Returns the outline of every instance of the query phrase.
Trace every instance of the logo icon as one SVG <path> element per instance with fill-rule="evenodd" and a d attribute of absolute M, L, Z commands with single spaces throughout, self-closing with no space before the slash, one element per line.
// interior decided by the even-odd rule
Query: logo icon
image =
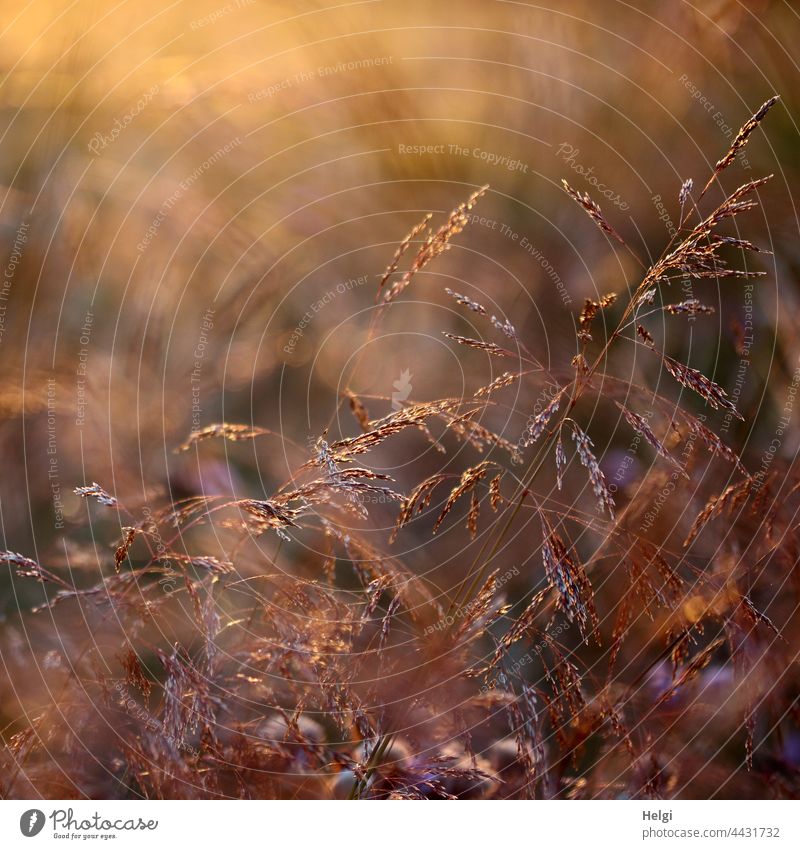
<path fill-rule="evenodd" d="M 400 410 L 405 402 L 408 398 L 412 388 L 410 380 L 411 376 L 410 370 L 406 369 L 401 372 L 399 380 L 393 382 L 393 386 L 396 391 L 392 393 L 392 410 Z"/>
<path fill-rule="evenodd" d="M 20 829 L 23 835 L 30 837 L 38 835 L 45 825 L 45 815 L 41 810 L 35 809 L 31 809 L 22 814 L 20 821 Z"/>

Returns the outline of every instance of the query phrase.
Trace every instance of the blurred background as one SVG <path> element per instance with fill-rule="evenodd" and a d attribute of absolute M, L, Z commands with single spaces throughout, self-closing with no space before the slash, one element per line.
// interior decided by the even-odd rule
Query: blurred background
<path fill-rule="evenodd" d="M 749 292 L 741 280 L 706 281 L 693 294 L 717 309 L 709 318 L 660 326 L 658 342 L 726 387 L 746 421 L 717 419 L 717 431 L 756 470 L 774 440 L 800 358 L 798 186 L 798 10 L 786 0 L 700 0 L 671 3 L 475 1 L 433 4 L 416 0 L 297 4 L 258 0 L 158 3 L 40 2 L 9 10 L 0 33 L 0 240 L 4 267 L 0 287 L 0 406 L 2 546 L 93 581 L 119 533 L 119 523 L 72 493 L 74 487 L 96 481 L 136 511 L 198 493 L 264 498 L 289 478 L 325 427 L 333 439 L 359 432 L 341 397 L 346 387 L 362 396 L 373 418 L 392 411 L 392 397 L 422 401 L 470 394 L 505 370 L 441 333 L 484 334 L 443 290 L 462 292 L 513 324 L 529 349 L 550 368 L 568 374 L 582 300 L 638 285 L 636 262 L 610 244 L 561 189 L 562 178 L 600 203 L 606 216 L 645 262 L 662 252 L 679 217 L 678 190 L 687 177 L 702 185 L 744 121 L 774 93 L 781 100 L 721 182 L 728 192 L 746 180 L 773 173 L 741 235 L 774 253 L 747 262 L 766 273 Z M 38 585 L 15 578 L 11 567 L 0 576 L 0 726 L 18 731 L 31 710 L 56 698 L 53 677 L 81 642 L 63 621 L 24 612 L 41 600 Z M 471 223 L 388 311 L 379 335 L 368 337 L 378 281 L 403 235 L 429 211 L 438 225 L 454 206 L 488 183 Z M 382 448 L 370 460 L 407 491 L 443 462 L 423 440 L 406 439 L 403 455 Z M 439 587 L 453 582 L 464 540 L 445 535 L 437 550 L 423 549 L 413 531 L 397 552 Z M 609 478 L 617 471 L 633 434 L 619 424 L 619 411 L 599 404 L 587 417 Z M 501 398 L 485 423 L 516 443 L 543 387 L 533 381 Z M 222 420 L 256 425 L 276 433 L 250 444 L 208 443 L 202 451 L 174 452 L 190 432 Z M 610 361 L 618 377 L 656 385 L 660 365 L 625 344 Z M 776 463 L 792 464 L 798 446 L 795 416 L 773 452 Z M 299 546 L 283 565 L 303 571 L 308 552 Z M 394 522 L 396 507 L 380 505 L 377 531 Z M 516 539 L 508 562 L 526 562 L 526 540 Z M 512 598 L 531 588 L 525 574 L 507 587 Z M 640 457 L 623 482 L 642 477 L 648 464 Z"/>

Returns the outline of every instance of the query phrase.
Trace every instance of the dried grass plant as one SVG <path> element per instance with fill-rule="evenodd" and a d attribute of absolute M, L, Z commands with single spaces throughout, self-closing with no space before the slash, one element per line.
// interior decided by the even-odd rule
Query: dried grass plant
<path fill-rule="evenodd" d="M 741 416 L 714 378 L 662 351 L 654 319 L 677 323 L 714 312 L 702 301 L 704 284 L 755 278 L 759 247 L 731 233 L 731 223 L 756 207 L 769 178 L 752 180 L 710 202 L 773 103 L 773 97 L 745 124 L 699 193 L 687 179 L 676 196 L 680 226 L 654 262 L 643 262 L 593 199 L 564 184 L 567 193 L 593 220 L 611 248 L 632 254 L 643 269 L 637 284 L 586 302 L 576 319 L 575 356 L 558 369 L 543 367 L 534 343 L 478 302 L 449 288 L 445 294 L 486 328 L 487 339 L 445 332 L 448 342 L 496 358 L 507 369 L 470 396 L 407 402 L 388 413 L 390 397 L 362 396 L 356 389 L 363 359 L 355 359 L 340 400 L 352 413 L 353 435 L 320 435 L 292 476 L 267 497 L 235 499 L 198 493 L 155 510 L 123 502 L 97 482 L 74 490 L 111 525 L 102 581 L 85 584 L 79 572 L 7 550 L 0 557 L 20 576 L 41 585 L 41 601 L 29 615 L 30 627 L 72 605 L 104 641 L 70 645 L 52 704 L 7 732 L 0 775 L 0 796 L 418 798 L 657 798 L 741 792 L 797 796 L 797 773 L 778 767 L 781 735 L 797 725 L 797 678 L 793 647 L 782 635 L 798 594 L 796 509 L 800 482 L 785 485 L 779 468 L 750 472 L 733 447 L 714 432 L 715 410 Z M 403 239 L 378 286 L 371 335 L 430 263 L 439 262 L 487 190 L 482 187 L 437 226 L 429 214 Z M 602 469 L 603 445 L 590 420 L 599 404 L 653 450 L 654 471 L 616 491 Z M 397 554 L 405 534 L 450 530 L 463 521 L 472 562 L 447 593 L 422 574 L 412 550 Z M 421 476 L 408 492 L 369 462 L 378 447 L 390 449 L 400 435 L 473 459 Z M 546 403 L 516 438 L 491 429 L 492 411 L 522 382 L 551 387 Z M 214 439 L 280 445 L 283 436 L 254 425 L 222 423 L 196 431 L 176 451 L 202 452 Z M 619 348 L 650 358 L 648 386 L 616 374 L 611 354 Z M 666 488 L 684 513 L 679 521 L 642 520 L 655 495 Z M 396 525 L 376 544 L 372 504 L 397 510 Z M 741 766 L 727 775 L 716 773 L 713 753 L 725 748 Z M 521 572 L 528 589 L 509 604 L 502 585 Z M 526 562 L 508 560 L 508 541 L 525 534 Z M 698 294 L 678 300 L 673 293 L 688 279 Z"/>

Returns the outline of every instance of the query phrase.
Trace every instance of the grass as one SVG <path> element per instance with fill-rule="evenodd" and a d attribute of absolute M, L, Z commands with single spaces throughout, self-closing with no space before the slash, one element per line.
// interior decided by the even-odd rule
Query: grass
<path fill-rule="evenodd" d="M 711 204 L 711 195 L 775 102 L 773 97 L 746 122 L 698 194 L 687 179 L 676 194 L 678 229 L 654 261 L 642 259 L 592 198 L 564 183 L 565 192 L 598 226 L 601 238 L 642 268 L 635 285 L 586 300 L 575 322 L 575 351 L 570 362 L 547 365 L 534 340 L 469 296 L 445 290 L 479 338 L 442 331 L 459 356 L 502 362 L 505 371 L 473 392 L 392 405 L 392 396 L 360 392 L 373 365 L 360 349 L 344 376 L 337 410 L 314 410 L 330 422 L 289 477 L 266 497 L 193 494 L 158 505 L 127 504 L 96 482 L 75 489 L 115 532 L 98 582 L 9 550 L 0 555 L 20 578 L 39 583 L 42 597 L 27 622 L 76 607 L 91 633 L 84 643 L 70 642 L 56 700 L 5 730 L 0 792 L 3 797 L 70 796 L 173 798 L 662 798 L 734 793 L 743 786 L 776 796 L 795 796 L 798 779 L 785 758 L 784 739 L 796 731 L 796 643 L 790 625 L 797 602 L 796 506 L 800 489 L 778 466 L 752 471 L 712 425 L 719 411 L 743 418 L 718 382 L 670 353 L 669 322 L 710 319 L 714 309 L 702 301 L 707 286 L 737 286 L 764 273 L 753 266 L 764 252 L 738 234 L 738 219 L 756 207 L 769 178 L 750 180 Z M 367 338 L 378 339 L 391 311 L 461 235 L 489 188 L 483 186 L 436 226 L 428 214 L 402 240 L 377 287 Z M 218 441 L 287 447 L 282 434 L 253 424 L 218 423 L 196 430 L 174 450 L 199 456 Z M 637 478 L 609 477 L 607 427 L 595 435 L 597 416 L 615 416 L 636 456 L 650 450 L 654 463 Z M 470 564 L 440 588 L 424 566 L 442 535 L 459 538 L 457 560 Z M 516 434 L 492 425 L 519 398 L 525 426 Z M 335 419 L 350 409 L 351 434 L 331 435 Z M 385 471 L 387 458 L 414 482 L 403 488 Z M 524 404 L 544 386 L 554 387 L 534 414 Z M 641 359 L 648 384 L 630 378 Z"/>

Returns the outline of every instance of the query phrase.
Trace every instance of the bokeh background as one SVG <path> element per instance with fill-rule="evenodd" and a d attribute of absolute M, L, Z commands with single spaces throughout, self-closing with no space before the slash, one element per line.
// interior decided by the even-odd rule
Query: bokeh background
<path fill-rule="evenodd" d="M 96 481 L 136 510 L 198 493 L 260 498 L 287 480 L 325 427 L 336 437 L 358 432 L 340 394 L 347 386 L 364 397 L 372 415 L 388 413 L 395 391 L 421 401 L 472 393 L 499 373 L 485 356 L 450 343 L 440 331 L 471 334 L 467 315 L 443 292 L 446 286 L 475 298 L 515 326 L 532 352 L 551 368 L 568 372 L 582 299 L 637 285 L 637 265 L 608 242 L 561 189 L 562 178 L 592 196 L 642 259 L 656 257 L 669 240 L 681 183 L 690 176 L 701 185 L 746 119 L 774 93 L 782 98 L 721 183 L 728 189 L 762 174 L 774 174 L 742 235 L 774 252 L 754 264 L 767 273 L 747 296 L 741 280 L 708 281 L 696 295 L 717 309 L 707 320 L 661 328 L 663 344 L 733 392 L 746 420 L 727 422 L 723 435 L 756 470 L 773 440 L 800 357 L 798 216 L 798 8 L 787 0 L 569 3 L 384 1 L 296 4 L 259 0 L 159 3 L 35 2 L 9 8 L 0 33 L 0 237 L 4 262 L 0 294 L 1 440 L 0 513 L 3 549 L 24 553 L 89 583 L 107 566 L 120 522 L 71 493 L 75 486 Z M 0 578 L 0 724 L 7 739 L 55 700 L 90 626 L 77 611 L 29 613 L 42 598 L 39 585 L 16 577 L 10 565 Z M 367 336 L 378 281 L 400 239 L 427 211 L 441 217 L 485 183 L 490 187 L 474 210 L 477 218 L 391 308 L 377 338 Z M 462 575 L 464 539 L 450 534 L 430 549 L 411 530 L 409 565 L 443 588 Z M 442 462 L 429 446 L 408 439 L 403 456 L 381 449 L 372 460 L 407 490 Z M 223 420 L 253 424 L 277 433 L 250 444 L 208 443 L 202 451 L 174 452 L 192 430 Z M 599 405 L 589 418 L 608 475 L 613 476 L 631 439 L 616 410 Z M 518 439 L 542 386 L 532 382 L 500 402 L 488 422 L 513 443 Z M 659 363 L 622 345 L 608 366 L 621 377 L 649 386 L 658 381 Z M 797 450 L 796 411 L 775 453 L 775 463 L 791 466 Z M 283 550 L 283 569 L 313 575 L 307 548 Z M 531 542 L 516 536 L 507 563 L 526 563 Z M 525 572 L 506 587 L 512 599 L 531 589 Z M 378 531 L 393 521 L 396 507 L 380 505 Z M 649 463 L 639 459 L 630 480 L 646 475 Z M 592 499 L 578 488 L 567 499 Z"/>

